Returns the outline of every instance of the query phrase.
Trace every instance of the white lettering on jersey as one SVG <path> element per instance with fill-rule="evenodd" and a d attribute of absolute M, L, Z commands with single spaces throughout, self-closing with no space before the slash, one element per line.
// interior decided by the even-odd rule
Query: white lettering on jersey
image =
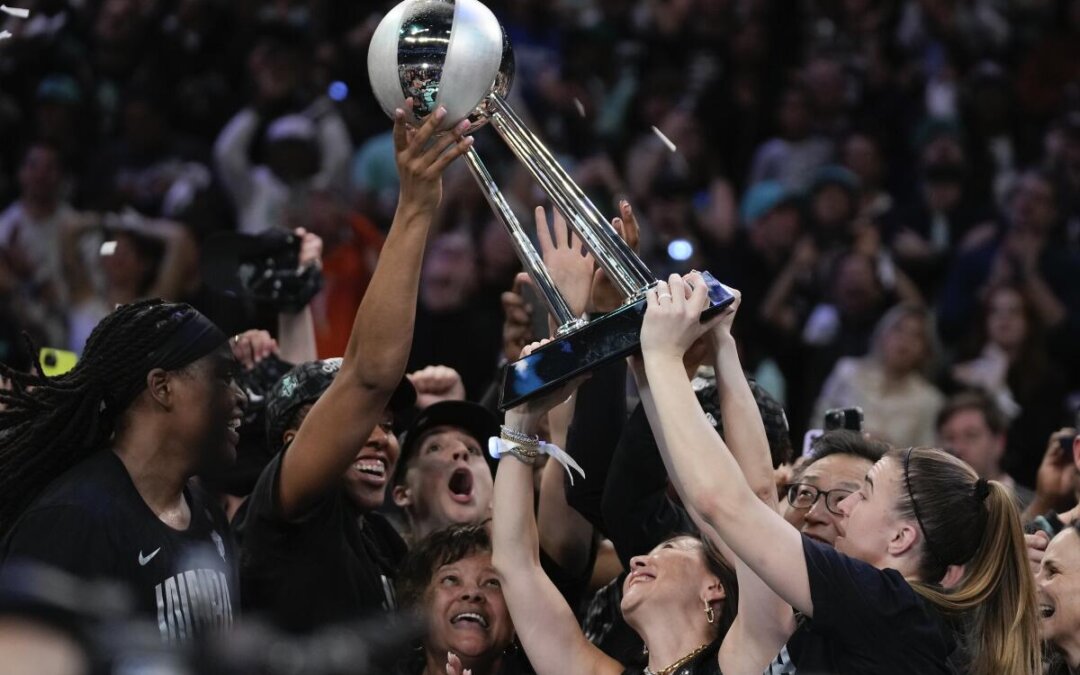
<path fill-rule="evenodd" d="M 227 576 L 220 571 L 208 569 L 186 571 L 169 578 L 155 587 L 159 630 L 164 641 L 171 642 L 183 642 L 205 632 L 226 629 L 232 625 L 232 609 Z"/>

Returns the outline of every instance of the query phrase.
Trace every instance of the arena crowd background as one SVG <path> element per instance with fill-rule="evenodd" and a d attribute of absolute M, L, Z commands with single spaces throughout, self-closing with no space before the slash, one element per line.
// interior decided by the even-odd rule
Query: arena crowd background
<path fill-rule="evenodd" d="M 863 406 L 868 430 L 900 446 L 934 443 L 937 415 L 949 394 L 975 386 L 988 392 L 1009 420 L 1004 469 L 1018 485 L 1032 489 L 1052 432 L 1073 424 L 1080 401 L 1080 63 L 1080 0 L 491 0 L 516 49 L 515 105 L 608 216 L 627 198 L 642 224 L 640 255 L 657 275 L 705 268 L 744 293 L 737 329 L 745 367 L 785 407 L 795 448 L 828 408 Z M 256 326 L 276 330 L 272 311 L 222 298 L 203 284 L 200 262 L 207 238 L 224 230 L 258 233 L 302 227 L 322 237 L 324 288 L 312 303 L 321 358 L 339 355 L 394 211 L 398 189 L 389 121 L 369 93 L 367 42 L 390 3 L 365 0 L 22 0 L 31 17 L 0 16 L 0 136 L 0 361 L 24 370 L 30 362 L 23 331 L 38 345 L 79 352 L 92 326 L 115 304 L 153 295 L 191 302 L 231 334 Z M 461 163 L 449 170 L 437 233 L 427 248 L 410 370 L 439 363 L 460 371 L 470 400 L 481 397 L 514 340 L 504 340 L 501 298 L 520 268 L 505 234 Z M 525 223 L 544 197 L 489 129 L 476 142 Z"/>

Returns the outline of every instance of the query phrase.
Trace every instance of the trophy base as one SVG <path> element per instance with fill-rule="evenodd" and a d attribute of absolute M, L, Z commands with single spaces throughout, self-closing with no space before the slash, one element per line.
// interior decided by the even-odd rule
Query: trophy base
<path fill-rule="evenodd" d="M 592 369 L 638 350 L 640 345 L 640 334 L 647 302 L 644 297 L 590 322 L 580 329 L 541 346 L 530 355 L 507 365 L 500 393 L 499 409 L 505 411 L 556 389 L 564 383 Z M 709 289 L 710 306 L 702 313 L 702 320 L 708 319 L 734 302 L 733 294 L 706 271 L 703 276 Z"/>

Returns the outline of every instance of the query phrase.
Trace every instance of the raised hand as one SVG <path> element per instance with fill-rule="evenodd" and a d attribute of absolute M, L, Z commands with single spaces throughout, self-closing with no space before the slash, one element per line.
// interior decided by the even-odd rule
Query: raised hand
<path fill-rule="evenodd" d="M 584 250 L 582 242 L 576 233 L 569 229 L 564 217 L 558 210 L 554 208 L 554 237 L 549 228 L 546 211 L 543 207 L 538 206 L 534 212 L 535 222 L 543 261 L 557 287 L 562 294 L 574 315 L 579 317 L 586 311 L 592 288 L 595 263 L 591 254 Z"/>
<path fill-rule="evenodd" d="M 694 342 L 703 335 L 712 330 L 727 317 L 724 312 L 705 323 L 701 323 L 701 314 L 710 302 L 705 281 L 698 272 L 688 275 L 694 289 L 688 293 L 688 284 L 678 274 L 672 274 L 667 282 L 661 281 L 647 293 L 647 307 L 641 333 L 641 345 L 644 358 L 670 356 L 680 361 Z"/>
<path fill-rule="evenodd" d="M 417 408 L 423 409 L 441 401 L 456 400 L 465 400 L 466 394 L 464 385 L 460 374 L 452 368 L 440 365 L 432 365 L 407 375 L 417 392 Z"/>
<path fill-rule="evenodd" d="M 439 106 L 418 129 L 413 129 L 407 124 L 405 110 L 396 109 L 393 135 L 395 150 L 395 158 L 401 182 L 399 207 L 403 205 L 412 206 L 424 211 L 432 211 L 439 205 L 442 195 L 441 174 L 447 166 L 471 147 L 473 143 L 473 137 L 462 137 L 468 126 L 468 121 L 464 120 L 451 131 L 440 137 L 433 138 L 446 114 L 445 107 Z M 406 101 L 406 106 L 411 111 L 414 104 L 411 98 Z"/>
<path fill-rule="evenodd" d="M 501 301 L 504 313 L 503 336 L 503 348 L 506 361 L 516 361 L 521 352 L 533 339 L 532 322 L 532 308 L 525 300 L 522 294 L 522 287 L 530 281 L 527 273 L 519 273 L 515 278 L 514 284 L 511 290 L 501 294 Z"/>
<path fill-rule="evenodd" d="M 1075 493 L 1077 472 L 1072 452 L 1066 452 L 1061 441 L 1075 438 L 1077 431 L 1071 428 L 1064 428 L 1053 433 L 1049 439 L 1047 448 L 1037 473 L 1036 486 L 1036 501 L 1046 510 L 1063 508 L 1072 500 Z"/>
<path fill-rule="evenodd" d="M 251 370 L 260 362 L 271 355 L 278 353 L 278 346 L 276 342 L 267 331 L 259 330 L 249 330 L 236 336 L 229 342 L 234 356 L 246 370 Z"/>
<path fill-rule="evenodd" d="M 604 313 L 612 311 L 621 306 L 625 299 L 623 295 L 612 282 L 603 269 L 597 269 L 594 275 L 592 293 L 592 303 L 594 311 Z M 639 237 L 640 229 L 630 204 L 624 200 L 620 202 L 620 217 L 613 219 L 612 226 L 633 251 L 637 252 L 639 247 Z"/>
<path fill-rule="evenodd" d="M 304 228 L 298 228 L 293 231 L 296 236 L 301 238 L 301 245 L 299 257 L 299 270 L 303 270 L 311 266 L 322 269 L 323 240 L 317 235 L 308 231 Z"/>

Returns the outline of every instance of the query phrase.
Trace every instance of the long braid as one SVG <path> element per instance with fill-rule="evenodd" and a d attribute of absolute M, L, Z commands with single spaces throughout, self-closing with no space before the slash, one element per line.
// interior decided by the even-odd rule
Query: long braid
<path fill-rule="evenodd" d="M 0 538 L 12 527 L 18 517 L 53 479 L 106 444 L 112 435 L 118 418 L 128 403 L 122 392 L 138 391 L 146 375 L 145 368 L 140 366 L 144 356 L 173 331 L 186 313 L 196 311 L 187 306 L 155 300 L 146 300 L 120 307 L 103 319 L 89 336 L 82 358 L 70 372 L 54 377 L 16 371 L 0 364 L 0 373 L 11 381 L 11 390 L 0 393 L 0 531 Z"/>

